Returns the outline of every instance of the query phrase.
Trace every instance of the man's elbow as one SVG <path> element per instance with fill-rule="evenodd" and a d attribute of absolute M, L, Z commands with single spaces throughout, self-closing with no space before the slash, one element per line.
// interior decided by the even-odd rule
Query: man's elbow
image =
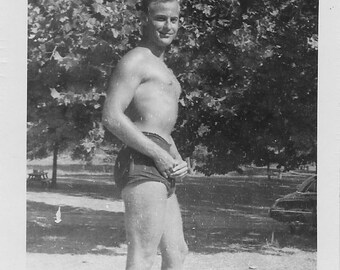
<path fill-rule="evenodd" d="M 108 117 L 107 110 L 104 106 L 104 110 L 102 112 L 101 122 L 103 125 L 104 126 L 107 128 L 108 126 L 109 119 Z"/>
<path fill-rule="evenodd" d="M 102 117 L 102 123 L 106 128 L 111 129 L 112 125 L 113 125 L 114 121 L 113 119 L 104 114 Z"/>
<path fill-rule="evenodd" d="M 102 119 L 102 123 L 106 128 L 112 132 L 113 132 L 118 129 L 119 129 L 120 125 L 120 121 L 115 117 L 111 117 L 107 115 L 104 112 Z"/>
<path fill-rule="evenodd" d="M 104 127 L 109 128 L 109 121 L 107 117 L 103 115 L 101 121 Z"/>

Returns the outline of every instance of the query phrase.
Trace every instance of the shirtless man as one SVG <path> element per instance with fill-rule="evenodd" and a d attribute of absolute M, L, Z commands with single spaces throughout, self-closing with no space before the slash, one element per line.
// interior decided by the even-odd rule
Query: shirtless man
<path fill-rule="evenodd" d="M 179 21 L 180 3 L 176 0 L 147 0 L 142 2 L 142 17 L 143 37 L 140 45 L 126 54 L 117 65 L 110 82 L 103 113 L 103 123 L 111 132 L 124 142 L 126 146 L 119 153 L 115 167 L 115 180 L 118 186 L 122 191 L 122 196 L 125 206 L 125 226 L 127 238 L 128 248 L 126 269 L 151 269 L 158 247 L 162 256 L 162 269 L 182 269 L 185 256 L 187 252 L 187 246 L 184 239 L 181 215 L 175 191 L 175 180 L 184 177 L 188 170 L 187 164 L 182 159 L 171 136 L 178 115 L 178 102 L 181 90 L 179 83 L 172 72 L 168 69 L 163 60 L 166 47 L 171 44 L 177 33 Z"/>

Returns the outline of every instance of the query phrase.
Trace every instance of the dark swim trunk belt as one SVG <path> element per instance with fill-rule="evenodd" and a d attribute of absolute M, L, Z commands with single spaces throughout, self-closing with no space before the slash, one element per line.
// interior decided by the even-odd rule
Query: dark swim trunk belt
<path fill-rule="evenodd" d="M 150 158 L 144 155 L 129 147 L 125 146 L 120 151 L 115 162 L 114 175 L 115 182 L 118 188 L 121 190 L 126 186 L 130 184 L 139 182 L 148 181 L 155 181 L 163 183 L 166 186 L 168 193 L 169 198 L 175 191 L 175 179 L 170 178 L 166 178 L 162 176 L 156 167 L 154 161 Z M 168 152 L 170 151 L 170 144 L 163 138 L 157 134 L 146 132 L 142 133 L 162 148 Z"/>

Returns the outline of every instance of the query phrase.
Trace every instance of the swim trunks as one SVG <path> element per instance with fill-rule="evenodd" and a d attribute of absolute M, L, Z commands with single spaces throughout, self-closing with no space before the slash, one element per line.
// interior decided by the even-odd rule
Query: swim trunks
<path fill-rule="evenodd" d="M 163 183 L 166 187 L 168 192 L 168 198 L 175 192 L 175 178 L 166 178 L 162 176 L 156 167 L 154 161 L 149 157 L 125 145 L 118 154 L 115 164 L 114 173 L 114 177 L 117 187 L 121 190 L 126 186 L 133 183 L 145 181 L 155 181 Z M 142 132 L 146 136 L 169 153 L 171 144 L 170 144 L 163 138 L 157 134 L 148 132 Z"/>

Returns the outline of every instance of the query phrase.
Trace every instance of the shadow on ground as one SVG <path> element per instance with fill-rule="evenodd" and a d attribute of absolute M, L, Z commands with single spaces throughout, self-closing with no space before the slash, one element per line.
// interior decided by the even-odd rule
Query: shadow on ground
<path fill-rule="evenodd" d="M 180 203 L 183 207 L 183 215 L 186 238 L 192 251 L 203 253 L 210 253 L 226 251 L 231 252 L 238 252 L 242 251 L 266 253 L 270 253 L 281 248 L 294 248 L 306 251 L 316 251 L 316 233 L 307 229 L 299 234 L 291 234 L 287 225 L 275 221 L 268 217 L 269 208 L 277 198 L 296 190 L 296 186 L 303 180 L 269 180 L 265 178 L 256 179 L 250 178 L 237 179 L 215 178 L 189 178 L 179 187 L 177 192 Z M 279 251 L 274 253 L 279 255 Z"/>
<path fill-rule="evenodd" d="M 62 220 L 59 224 L 55 223 L 56 206 L 43 203 L 32 202 L 28 202 L 27 205 L 28 218 L 27 223 L 27 251 L 31 252 L 46 253 L 54 253 L 63 254 L 67 253 L 74 254 L 99 253 L 104 254 L 108 252 L 113 253 L 108 249 L 104 248 L 100 251 L 97 247 L 118 247 L 125 241 L 125 237 L 123 219 L 123 213 L 117 213 L 105 211 L 92 210 L 84 208 L 62 206 Z"/>
<path fill-rule="evenodd" d="M 276 222 L 268 217 L 268 209 L 275 199 L 293 191 L 303 179 L 293 180 L 270 181 L 264 178 L 198 178 L 188 178 L 178 185 L 177 192 L 182 210 L 185 236 L 191 251 L 201 253 L 236 252 L 244 251 L 278 255 L 291 252 L 294 248 L 306 251 L 316 251 L 316 234 L 311 233 L 307 230 L 299 234 L 290 234 L 287 225 Z M 27 251 L 31 252 L 64 254 L 62 253 L 79 254 L 93 253 L 98 254 L 124 254 L 126 250 L 123 217 L 121 212 L 100 211 L 82 207 L 63 206 L 63 221 L 57 225 L 54 221 L 56 206 L 40 202 L 27 201 Z M 73 175 L 64 175 L 56 189 L 44 190 L 38 185 L 29 187 L 28 191 L 37 193 L 46 191 L 52 194 L 61 194 L 74 197 L 114 201 L 120 201 L 120 195 L 111 180 L 112 176 L 92 175 Z M 82 176 L 88 180 L 81 180 Z"/>

